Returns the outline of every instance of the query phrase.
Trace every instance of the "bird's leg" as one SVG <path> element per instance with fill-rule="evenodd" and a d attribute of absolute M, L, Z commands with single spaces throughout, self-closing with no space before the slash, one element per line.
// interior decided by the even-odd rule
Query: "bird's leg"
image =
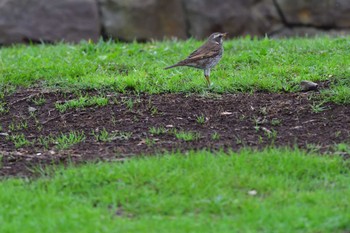
<path fill-rule="evenodd" d="M 208 86 L 209 87 L 211 83 L 210 84 L 210 79 L 209 75 L 205 75 L 205 76 Z"/>
<path fill-rule="evenodd" d="M 206 69 L 205 68 L 204 73 L 208 86 L 209 87 L 211 83 L 210 82 L 210 69 Z"/>

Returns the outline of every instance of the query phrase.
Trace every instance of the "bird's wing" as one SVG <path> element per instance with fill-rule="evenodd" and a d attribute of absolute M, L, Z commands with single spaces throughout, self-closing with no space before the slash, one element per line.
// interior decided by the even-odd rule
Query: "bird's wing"
<path fill-rule="evenodd" d="M 208 42 L 196 50 L 187 57 L 186 60 L 190 61 L 194 61 L 212 57 L 217 56 L 220 51 L 220 45 L 215 43 L 209 42 Z"/>
<path fill-rule="evenodd" d="M 214 57 L 219 54 L 221 49 L 221 45 L 218 44 L 213 42 L 208 41 L 208 42 L 203 45 L 199 48 L 193 52 L 185 59 L 181 61 L 180 61 L 174 65 L 167 67 L 164 69 L 169 69 L 174 67 L 187 65 L 200 60 L 208 58 Z"/>

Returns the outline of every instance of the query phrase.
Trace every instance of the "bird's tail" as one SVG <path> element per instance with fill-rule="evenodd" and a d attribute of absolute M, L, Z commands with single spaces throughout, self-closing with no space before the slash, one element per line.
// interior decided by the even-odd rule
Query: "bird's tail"
<path fill-rule="evenodd" d="M 175 64 L 171 66 L 166 67 L 164 68 L 165 70 L 168 69 L 176 67 L 181 66 L 178 62 L 177 64 Z"/>

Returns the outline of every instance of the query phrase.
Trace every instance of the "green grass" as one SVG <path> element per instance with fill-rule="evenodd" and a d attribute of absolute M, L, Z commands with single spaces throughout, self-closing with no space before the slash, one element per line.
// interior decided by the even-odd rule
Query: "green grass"
<path fill-rule="evenodd" d="M 167 133 L 167 130 L 163 127 L 151 127 L 150 126 L 149 131 L 152 135 L 161 135 Z"/>
<path fill-rule="evenodd" d="M 196 120 L 198 124 L 204 124 L 206 121 L 206 117 L 203 115 L 199 115 L 201 116 L 197 116 Z"/>
<path fill-rule="evenodd" d="M 17 124 L 13 122 L 12 121 L 9 125 L 9 129 L 12 131 L 17 131 L 25 129 L 29 128 L 28 127 L 28 122 L 26 121 L 22 121 L 18 123 Z"/>
<path fill-rule="evenodd" d="M 128 160 L 123 163 L 106 163 L 90 164 L 79 167 L 71 167 L 65 170 L 57 169 L 53 176 L 40 178 L 36 180 L 18 179 L 13 178 L 4 180 L 0 183 L 0 232 L 123 232 L 304 232 L 346 232 L 350 230 L 350 174 L 349 163 L 338 157 L 325 157 L 306 154 L 298 150 L 290 151 L 267 149 L 261 152 L 242 150 L 239 154 L 233 153 L 228 154 L 219 153 L 215 155 L 205 152 L 190 152 L 185 155 L 173 154 L 157 157 L 148 157 Z"/>
<path fill-rule="evenodd" d="M 36 97 L 38 98 L 33 98 L 32 101 L 35 105 L 40 106 L 45 104 L 46 103 L 46 99 L 43 97 Z"/>
<path fill-rule="evenodd" d="M 200 133 L 196 132 L 188 131 L 175 131 L 174 134 L 176 138 L 184 141 L 192 141 L 197 140 L 201 137 Z"/>
<path fill-rule="evenodd" d="M 220 138 L 220 134 L 218 132 L 214 132 L 211 136 L 211 139 L 214 140 L 219 140 Z"/>
<path fill-rule="evenodd" d="M 108 132 L 104 127 L 103 129 L 97 132 L 96 132 L 93 130 L 91 134 L 93 135 L 96 141 L 103 142 L 110 142 L 117 138 L 117 133 L 115 132 Z"/>
<path fill-rule="evenodd" d="M 52 138 L 52 140 L 56 145 L 57 149 L 61 150 L 70 148 L 71 147 L 74 145 L 79 143 L 85 141 L 86 137 L 84 133 L 85 132 L 70 131 L 69 133 L 65 134 L 63 134 L 63 133 L 55 138 Z M 43 145 L 45 145 L 44 143 Z"/>
<path fill-rule="evenodd" d="M 8 112 L 8 108 L 6 106 L 6 102 L 1 101 L 1 98 L 0 101 L 0 114 L 4 114 Z"/>
<path fill-rule="evenodd" d="M 120 92 L 131 90 L 138 92 L 160 93 L 165 92 L 202 92 L 208 90 L 201 70 L 187 68 L 179 68 L 167 70 L 162 69 L 184 58 L 192 51 L 203 43 L 192 39 L 187 41 L 169 41 L 140 44 L 136 43 L 127 44 L 101 41 L 95 44 L 86 42 L 75 45 L 64 44 L 52 45 L 16 46 L 0 49 L 0 89 L 8 90 L 10 86 L 28 86 L 39 83 L 47 88 L 76 89 L 110 89 Z M 350 103 L 350 56 L 350 39 L 345 37 L 339 38 L 323 38 L 305 39 L 300 38 L 279 40 L 242 38 L 224 42 L 225 54 L 218 66 L 213 69 L 212 78 L 214 85 L 210 88 L 211 92 L 221 93 L 228 92 L 232 93 L 240 91 L 247 92 L 258 90 L 274 92 L 285 91 L 297 91 L 300 80 L 321 81 L 330 79 L 333 83 L 331 89 L 322 93 L 325 99 L 339 103 Z"/>
<path fill-rule="evenodd" d="M 21 134 L 12 134 L 6 137 L 6 140 L 11 141 L 12 141 L 15 147 L 15 148 L 19 148 L 27 146 L 32 144 L 28 139 L 27 140 L 25 136 L 22 132 Z"/>
<path fill-rule="evenodd" d="M 82 108 L 92 106 L 104 106 L 108 104 L 108 98 L 104 97 L 95 96 L 89 97 L 91 96 L 82 96 L 77 99 L 73 99 L 61 104 L 62 103 L 59 103 L 55 104 L 56 109 L 61 112 L 64 112 L 68 110 L 69 109 Z"/>

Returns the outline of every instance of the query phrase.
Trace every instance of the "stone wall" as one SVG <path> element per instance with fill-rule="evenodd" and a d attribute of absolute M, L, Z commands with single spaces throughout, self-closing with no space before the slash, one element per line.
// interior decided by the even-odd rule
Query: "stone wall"
<path fill-rule="evenodd" d="M 58 0 L 0 0 L 0 44 L 20 43 L 29 41 L 38 42 L 42 41 L 51 42 L 63 41 L 74 42 L 90 39 L 96 41 L 99 37 L 112 38 L 128 41 L 136 39 L 142 41 L 153 39 L 159 39 L 175 37 L 182 39 L 192 36 L 198 38 L 204 38 L 214 31 L 226 31 L 232 37 L 248 35 L 257 36 L 267 36 L 278 37 L 285 36 L 327 34 L 336 35 L 350 34 L 350 0 L 344 0 Z"/>
<path fill-rule="evenodd" d="M 4 44 L 19 43 L 31 41 L 37 42 L 41 41 L 54 42 L 64 40 L 71 42 L 77 42 L 83 39 L 90 38 L 94 40 L 99 39 L 101 26 L 98 8 L 95 0 L 0 0 L 0 44 Z"/>

